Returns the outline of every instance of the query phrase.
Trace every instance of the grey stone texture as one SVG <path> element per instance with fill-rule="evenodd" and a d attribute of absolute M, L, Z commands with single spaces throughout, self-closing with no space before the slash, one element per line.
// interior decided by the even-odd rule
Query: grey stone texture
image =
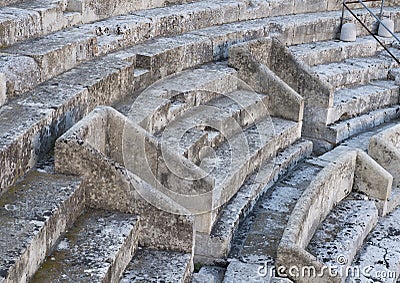
<path fill-rule="evenodd" d="M 190 253 L 186 253 L 169 251 L 161 251 L 144 248 L 140 248 L 137 252 L 129 264 L 121 279 L 120 283 L 137 282 L 183 282 L 181 283 L 187 282 L 190 278 L 192 267 L 192 256 Z"/>
<path fill-rule="evenodd" d="M 81 175 L 85 180 L 86 201 L 88 206 L 105 209 L 121 211 L 127 213 L 132 213 L 142 216 L 141 233 L 139 239 L 139 244 L 160 248 L 173 248 L 177 250 L 188 251 L 192 250 L 193 234 L 192 220 L 179 205 L 140 177 L 123 166 L 122 154 L 122 138 L 128 122 L 124 116 L 111 108 L 98 108 L 90 115 L 86 117 L 72 128 L 57 141 L 55 152 L 55 168 L 58 173 Z M 175 215 L 160 209 L 164 207 L 174 209 Z M 129 133 L 133 134 L 136 129 L 132 128 Z M 142 136 L 135 137 L 139 143 Z M 145 196 L 151 192 L 150 198 Z"/>
<path fill-rule="evenodd" d="M 398 152 L 399 84 L 398 67 L 359 24 L 346 15 L 345 21 L 356 23 L 357 41 L 348 43 L 338 42 L 341 0 L 216 0 L 131 0 L 127 1 L 91 0 L 0 0 L 0 236 L 0 282 L 287 282 L 292 282 L 276 273 L 263 277 L 257 273 L 264 264 L 283 264 L 312 265 L 318 270 L 335 263 L 338 254 L 346 256 L 346 266 L 375 265 L 373 277 L 379 281 L 378 271 L 398 271 L 399 262 L 396 224 L 400 197 L 396 156 Z M 400 31 L 400 1 L 386 0 L 383 16 L 392 19 L 395 33 Z M 338 277 L 309 279 L 292 277 L 296 282 L 351 282 L 354 278 Z M 355 3 L 356 13 L 375 32 L 378 28 L 375 19 Z M 381 39 L 399 57 L 398 45 L 389 38 Z M 210 265 L 193 274 L 194 263 Z M 326 155 L 310 157 L 314 153 L 330 150 Z M 369 4 L 379 13 L 379 1 Z"/>
<path fill-rule="evenodd" d="M 399 184 L 399 171 L 398 169 L 399 151 L 398 147 L 400 130 L 399 126 L 394 126 L 390 128 L 383 131 L 378 134 L 374 135 L 370 140 L 368 148 L 368 152 L 372 158 L 373 158 L 389 172 L 394 176 L 393 185 L 398 188 Z"/>
<path fill-rule="evenodd" d="M 62 235 L 82 212 L 84 205 L 84 191 L 79 179 L 58 175 L 50 175 L 34 171 L 28 174 L 24 180 L 11 188 L 8 192 L 2 195 L 0 201 L 1 237 L 0 252 L 1 256 L 0 265 L 0 282 L 24 282 L 30 280 L 36 271 Z"/>
<path fill-rule="evenodd" d="M 132 215 L 96 210 L 89 210 L 82 216 L 77 219 L 74 224 L 56 246 L 54 250 L 37 272 L 30 282 L 61 282 L 67 278 L 68 281 L 83 282 L 117 282 L 134 254 L 138 242 L 139 224 L 139 219 Z"/>

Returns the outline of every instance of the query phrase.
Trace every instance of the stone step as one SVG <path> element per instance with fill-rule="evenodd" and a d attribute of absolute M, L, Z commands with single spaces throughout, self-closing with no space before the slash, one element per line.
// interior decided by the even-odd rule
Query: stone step
<path fill-rule="evenodd" d="M 360 84 L 365 84 L 373 80 L 383 80 L 388 78 L 388 72 L 390 67 L 394 66 L 393 60 L 387 59 L 389 58 L 374 56 L 376 57 L 355 58 L 347 59 L 342 62 L 318 65 L 311 68 L 316 73 L 320 79 L 330 84 L 335 88 L 345 87 L 346 86 Z"/>
<path fill-rule="evenodd" d="M 200 167 L 211 176 L 215 178 L 215 186 L 216 202 L 214 207 L 218 207 L 226 202 L 235 195 L 245 180 L 247 176 L 249 176 L 255 171 L 267 160 L 276 156 L 277 152 L 286 148 L 300 138 L 301 133 L 301 125 L 295 122 L 273 117 L 268 117 L 256 124 L 245 129 L 240 133 L 225 141 L 214 151 L 214 155 L 206 155 L 202 160 Z"/>
<path fill-rule="evenodd" d="M 125 103 L 119 104 L 117 108 L 119 109 L 133 121 L 141 126 L 149 132 L 158 136 L 160 136 L 165 127 L 173 120 L 183 115 L 192 108 L 201 107 L 213 98 L 226 94 L 237 89 L 238 85 L 238 80 L 234 69 L 227 67 L 225 62 L 204 65 L 191 70 L 187 70 L 159 81 L 152 85 L 141 93 L 138 98 L 133 101 L 129 100 Z M 142 109 L 142 111 L 137 111 L 137 109 Z"/>
<path fill-rule="evenodd" d="M 400 210 L 398 207 L 390 214 L 380 219 L 377 226 L 375 228 L 368 236 L 359 253 L 351 265 L 361 273 L 359 274 L 349 274 L 346 282 L 353 282 L 355 277 L 358 281 L 356 282 L 396 282 L 400 274 L 400 232 L 398 228 L 400 224 Z"/>
<path fill-rule="evenodd" d="M 400 105 L 393 105 L 390 107 L 376 110 L 366 114 L 347 120 L 335 123 L 328 128 L 325 134 L 325 139 L 329 142 L 335 145 L 353 136 L 361 133 L 367 130 L 378 126 L 400 117 Z"/>
<path fill-rule="evenodd" d="M 78 216 L 82 213 L 84 205 L 84 193 L 80 180 L 69 176 L 55 175 L 31 171 L 24 179 L 14 186 L 0 197 L 0 239 L 0 282 L 28 282 L 45 259 L 47 254 L 51 251 L 61 235 L 69 228 Z"/>
<path fill-rule="evenodd" d="M 80 28 L 70 30 L 62 31 L 15 45 L 9 48 L 4 49 L 0 61 L 0 72 L 4 73 L 7 87 L 5 95 L 9 98 L 15 96 L 32 89 L 39 84 L 77 66 L 81 63 L 112 52 L 137 42 L 128 42 L 124 45 L 101 45 L 98 36 L 89 32 L 83 32 Z M 182 70 L 212 61 L 212 48 L 211 41 L 207 38 L 189 34 L 179 35 L 180 36 L 154 39 L 116 53 L 115 55 L 126 61 L 134 62 L 135 67 L 151 70 L 151 77 L 153 81 Z"/>
<path fill-rule="evenodd" d="M 256 283 L 262 283 L 266 282 L 271 283 L 294 283 L 290 279 L 281 277 L 276 277 L 274 267 L 272 264 L 267 263 L 255 264 L 242 262 L 238 260 L 232 260 L 229 264 L 227 268 L 223 282 L 224 283 L 249 282 Z"/>
<path fill-rule="evenodd" d="M 191 254 L 179 252 L 158 250 L 147 248 L 139 248 L 128 265 L 120 280 L 121 283 L 136 282 L 182 282 L 180 283 L 188 282 L 193 268 L 193 259 Z"/>
<path fill-rule="evenodd" d="M 243 131 L 243 129 L 259 121 L 269 114 L 267 108 L 268 100 L 268 96 L 243 89 L 240 89 L 214 98 L 199 107 L 195 107 L 186 111 L 184 114 L 177 117 L 169 123 L 163 133 L 160 134 L 165 145 L 174 150 L 181 153 L 198 165 L 201 160 L 201 149 L 206 146 L 213 148 L 218 147 L 223 141 Z"/>
<path fill-rule="evenodd" d="M 331 40 L 336 39 L 338 35 L 339 31 L 341 13 L 339 10 L 342 8 L 338 6 L 337 11 L 300 14 L 271 18 L 271 21 L 275 22 L 275 25 L 270 29 L 271 34 L 280 33 L 279 37 L 283 43 L 289 46 L 293 45 Z M 376 20 L 364 9 L 357 9 L 352 11 L 354 11 L 370 29 L 374 30 Z M 399 14 L 398 7 L 385 7 L 385 16 L 393 18 L 397 18 Z M 358 36 L 365 36 L 369 34 L 360 24 L 356 23 Z M 394 27 L 395 32 L 400 32 L 400 26 L 397 22 Z M 381 11 L 375 8 L 376 9 L 370 9 L 377 14 Z M 278 25 L 280 21 L 283 25 Z M 315 22 L 311 26 L 310 22 Z M 393 5 L 398 5 L 398 3 Z"/>
<path fill-rule="evenodd" d="M 323 222 L 319 225 L 308 246 L 307 250 L 316 257 L 318 261 L 332 267 L 340 265 L 345 266 L 350 265 L 364 240 L 377 223 L 379 217 L 377 208 L 373 200 L 364 200 L 364 195 L 351 194 L 347 199 L 342 201 L 333 209 L 330 212 Z M 342 258 L 346 260 L 342 262 L 337 262 Z"/>
<path fill-rule="evenodd" d="M 270 189 L 259 199 L 250 215 L 247 218 L 238 232 L 234 242 L 230 257 L 239 259 L 245 262 L 257 264 L 262 264 L 269 262 L 273 264 L 276 258 L 277 249 L 289 218 L 293 209 L 303 192 L 318 173 L 323 167 L 307 163 L 301 164 Z"/>
<path fill-rule="evenodd" d="M 79 217 L 72 228 L 66 233 L 35 275 L 31 282 L 61 282 L 65 280 L 72 282 L 117 282 L 133 255 L 137 246 L 139 230 L 139 221 L 137 217 L 133 215 L 97 210 L 87 210 L 85 214 Z"/>
<path fill-rule="evenodd" d="M 399 86 L 395 85 L 394 81 L 382 80 L 384 81 L 372 81 L 368 84 L 342 88 L 338 90 L 334 93 L 334 104 L 333 108 L 328 110 L 328 115 L 327 124 L 329 125 L 338 121 L 342 121 L 379 109 L 399 104 Z"/>
<path fill-rule="evenodd" d="M 267 190 L 283 175 L 312 153 L 312 143 L 309 141 L 301 140 L 289 146 L 281 152 L 275 158 L 264 163 L 257 172 L 248 178 L 235 195 L 221 210 L 209 236 L 197 233 L 196 237 L 196 261 L 211 263 L 225 261 L 231 248 L 232 240 L 236 231 L 241 223 L 252 210 L 254 205 L 262 194 Z"/>
<path fill-rule="evenodd" d="M 192 283 L 222 283 L 226 269 L 222 267 L 214 266 L 202 266 L 199 271 L 200 272 L 194 273 L 192 275 Z"/>
<path fill-rule="evenodd" d="M 110 104 L 125 96 L 133 90 L 133 64 L 110 55 L 99 59 L 85 63 L 48 81 L 21 97 L 11 100 L 0 109 L 0 186 L 2 193 L 19 178 L 35 165 L 37 159 L 51 149 L 56 139 L 77 121 L 99 104 Z M 101 64 L 102 68 L 98 68 Z"/>
<path fill-rule="evenodd" d="M 326 32 L 320 34 L 318 40 L 327 40 L 335 36 L 336 30 L 337 12 L 330 12 L 320 16 L 299 15 L 291 16 L 290 22 L 286 16 L 256 20 L 247 19 L 246 23 L 236 23 L 237 19 L 227 20 L 228 24 L 200 30 L 203 26 L 201 25 L 193 27 L 181 23 L 186 26 L 171 32 L 166 26 L 164 18 L 159 19 L 149 11 L 146 15 L 125 15 L 60 31 L 10 47 L 4 50 L 0 62 L 0 73 L 5 73 L 8 97 L 31 89 L 39 83 L 82 62 L 97 56 L 101 56 L 119 49 L 137 44 L 145 40 L 161 36 L 166 36 L 197 30 L 190 35 L 186 35 L 182 38 L 162 39 L 148 43 L 153 46 L 138 48 L 145 52 L 154 48 L 160 50 L 160 45 L 166 49 L 160 55 L 170 52 L 174 53 L 172 49 L 178 50 L 182 48 L 196 48 L 195 52 L 184 53 L 179 56 L 167 56 L 179 61 L 186 54 L 191 54 L 192 60 L 201 58 L 206 62 L 210 60 L 209 48 L 213 49 L 214 59 L 226 58 L 229 46 L 238 42 L 274 34 L 287 44 L 302 43 L 317 40 L 314 38 L 303 38 L 304 30 L 315 29 L 316 24 Z M 193 8 L 193 13 L 199 13 L 204 9 L 209 13 L 205 3 L 199 2 L 189 5 L 202 5 L 202 9 Z M 169 8 L 160 8 L 160 13 L 166 13 L 165 18 L 174 17 Z M 226 2 L 224 7 L 229 10 L 232 3 Z M 276 29 L 277 23 L 280 27 L 278 32 L 269 30 Z M 178 4 L 178 12 L 183 13 Z M 169 72 L 161 67 L 161 72 Z M 204 51 L 198 50 L 202 45 Z M 203 56 L 195 54 L 199 51 Z M 130 60 L 135 58 L 132 53 Z M 294 16 L 295 22 L 291 21 Z"/>
<path fill-rule="evenodd" d="M 333 38 L 336 32 L 337 12 L 331 12 L 320 15 L 300 15 L 269 18 L 258 20 L 244 19 L 248 22 L 238 23 L 236 18 L 217 23 L 227 25 L 198 30 L 215 23 L 209 22 L 201 24 L 196 23 L 196 17 L 188 19 L 189 22 L 194 21 L 194 26 L 185 22 L 170 28 L 165 20 L 177 16 L 169 10 L 177 10 L 180 14 L 188 13 L 191 8 L 195 15 L 202 12 L 211 13 L 206 1 L 189 4 L 189 11 L 183 11 L 181 5 L 171 8 L 159 8 L 158 12 L 167 14 L 160 18 L 151 10 L 143 11 L 144 15 L 125 15 L 60 31 L 21 43 L 4 49 L 0 58 L 0 73 L 5 73 L 8 97 L 31 89 L 39 83 L 73 67 L 82 62 L 124 48 L 131 46 L 152 38 L 184 33 L 197 30 L 190 35 L 169 39 L 161 39 L 138 46 L 137 52 L 150 53 L 159 62 L 163 62 L 158 57 L 166 56 L 175 63 L 181 61 L 184 55 L 190 54 L 191 60 L 202 60 L 203 63 L 211 60 L 210 48 L 216 60 L 227 56 L 229 46 L 238 42 L 274 34 L 287 44 L 302 43 L 317 40 L 313 38 L 303 37 L 306 30 L 314 30 L 316 26 L 325 32 L 320 34 L 318 40 L 325 40 Z M 223 6 L 212 5 L 212 9 L 232 9 L 232 3 L 225 1 Z M 194 52 L 183 52 L 182 48 L 194 49 Z M 164 65 L 160 72 L 168 72 L 168 67 Z M 130 60 L 135 60 L 135 54 L 130 54 Z M 279 25 L 278 31 L 270 31 L 276 29 Z M 158 66 L 153 67 L 158 72 Z M 144 58 L 148 62 L 154 61 Z M 139 53 L 139 64 L 141 57 Z M 173 53 L 178 52 L 179 56 Z"/>
<path fill-rule="evenodd" d="M 115 1 L 96 1 L 88 0 L 80 1 L 60 0 L 42 1 L 38 0 L 28 1 L 18 1 L 22 3 L 15 3 L 15 0 L 5 1 L 13 5 L 2 7 L 0 1 L 0 46 L 8 46 L 20 41 L 44 35 L 71 27 L 104 19 L 137 11 L 162 7 L 168 5 L 175 5 L 190 2 L 195 2 L 195 0 L 150 1 L 140 0 L 127 3 L 121 0 Z"/>
<path fill-rule="evenodd" d="M 371 36 L 358 37 L 355 42 L 345 42 L 338 40 L 323 41 L 291 46 L 289 48 L 296 58 L 304 62 L 310 66 L 315 66 L 323 64 L 335 63 L 343 61 L 347 59 L 354 58 L 371 57 L 375 55 L 377 51 L 383 50 L 382 48 L 376 40 Z M 394 40 L 391 38 L 379 38 L 387 44 L 389 44 Z"/>

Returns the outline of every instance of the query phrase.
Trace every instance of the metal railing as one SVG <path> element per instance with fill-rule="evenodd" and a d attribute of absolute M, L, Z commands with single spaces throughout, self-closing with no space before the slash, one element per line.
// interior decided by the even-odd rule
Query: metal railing
<path fill-rule="evenodd" d="M 340 25 L 340 31 L 343 25 L 344 19 L 345 9 L 367 30 L 370 35 L 374 37 L 374 38 L 385 50 L 399 65 L 400 61 L 389 49 L 367 26 L 352 10 L 348 5 L 351 4 L 361 4 L 378 22 L 381 25 L 392 35 L 395 40 L 400 44 L 400 40 L 394 32 L 384 24 L 382 20 L 384 4 L 384 0 L 355 0 L 349 1 L 343 0 L 342 15 Z M 380 12 L 379 17 L 363 2 L 377 2 L 381 2 Z"/>

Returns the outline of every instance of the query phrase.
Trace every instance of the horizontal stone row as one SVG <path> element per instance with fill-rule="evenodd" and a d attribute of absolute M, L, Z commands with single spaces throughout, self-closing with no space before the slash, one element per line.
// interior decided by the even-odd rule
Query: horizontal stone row
<path fill-rule="evenodd" d="M 203 9 L 194 9 L 192 17 L 183 22 L 177 22 L 173 19 L 177 15 L 167 13 L 164 17 L 153 15 L 133 15 L 110 18 L 105 21 L 74 28 L 49 35 L 4 49 L 0 59 L 0 101 L 5 101 L 4 94 L 8 97 L 12 97 L 32 88 L 38 84 L 85 61 L 101 56 L 119 49 L 136 44 L 150 38 L 182 33 L 200 29 L 209 25 L 215 25 L 238 20 L 238 19 L 221 20 L 221 16 L 215 17 L 218 21 L 214 23 L 211 19 L 204 24 L 199 23 L 195 16 L 203 17 Z M 197 38 L 197 42 L 211 40 L 214 59 L 226 58 L 228 46 L 238 42 L 278 33 L 281 40 L 288 44 L 297 44 L 311 41 L 331 39 L 336 36 L 338 24 L 338 12 L 333 12 L 322 15 L 313 15 L 271 18 L 241 23 L 233 23 L 223 27 L 217 27 L 194 32 L 193 33 L 203 38 Z M 164 41 L 160 40 L 160 44 L 168 44 L 168 40 Z M 122 31 L 113 31 L 117 28 L 123 26 Z M 207 7 L 204 11 L 213 15 Z M 320 35 L 315 34 L 317 25 Z M 187 11 L 181 10 L 183 18 Z M 184 37 L 179 40 L 191 40 Z M 218 8 L 215 13 L 219 15 Z M 173 26 L 167 26 L 172 22 Z"/>
<path fill-rule="evenodd" d="M 83 0 L 56 0 L 44 1 L 36 0 L 32 1 L 10 0 L 0 0 L 0 47 L 5 47 L 20 41 L 41 36 L 77 25 L 91 22 L 119 15 L 126 14 L 136 11 L 149 9 L 171 5 L 175 5 L 190 2 L 195 2 L 195 0 L 177 0 L 167 1 L 163 0 L 157 1 L 151 1 L 137 0 L 128 2 L 119 0 L 115 1 Z M 14 4 L 11 6 L 1 7 L 5 5 Z"/>

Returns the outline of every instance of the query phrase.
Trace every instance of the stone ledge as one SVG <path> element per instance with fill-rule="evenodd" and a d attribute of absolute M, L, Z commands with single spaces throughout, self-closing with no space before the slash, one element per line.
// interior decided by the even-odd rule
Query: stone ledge
<path fill-rule="evenodd" d="M 2 224 L 0 235 L 2 240 L 0 244 L 0 282 L 19 282 L 29 280 L 35 273 L 49 252 L 53 249 L 59 238 L 72 224 L 82 212 L 85 204 L 84 199 L 84 190 L 80 180 L 73 177 L 45 174 L 37 172 L 30 172 L 23 180 L 0 197 L 0 220 Z"/>
<path fill-rule="evenodd" d="M 319 225 L 333 207 L 333 206 L 341 201 L 353 190 L 363 189 L 362 182 L 369 182 L 370 188 L 375 181 L 376 177 L 382 178 L 384 181 L 380 183 L 375 192 L 361 190 L 362 192 L 367 193 L 374 199 L 378 197 L 381 201 L 386 202 L 386 199 L 381 199 L 382 193 L 389 196 L 391 187 L 392 177 L 374 161 L 370 158 L 365 158 L 365 153 L 344 147 L 339 147 L 320 157 L 321 160 L 329 162 L 324 168 L 315 178 L 310 184 L 297 203 L 291 215 L 278 249 L 277 264 L 288 267 L 293 266 L 312 266 L 318 272 L 324 268 L 324 264 L 316 259 L 313 255 L 306 251 L 306 248 Z M 331 282 L 342 282 L 339 277 L 329 278 L 327 273 L 322 278 Z M 358 158 L 372 166 L 367 166 L 370 170 L 360 170 L 360 166 L 364 169 L 365 165 L 357 163 Z M 300 276 L 295 278 L 300 282 L 309 282 L 310 278 Z M 316 282 L 320 282 L 321 278 L 315 278 Z"/>
<path fill-rule="evenodd" d="M 152 164 L 158 160 L 153 158 L 153 153 L 158 150 L 156 142 L 141 129 L 115 110 L 109 107 L 99 107 L 75 125 L 57 140 L 55 148 L 55 166 L 56 172 L 79 175 L 83 177 L 87 205 L 94 208 L 120 211 L 126 213 L 133 213 L 141 217 L 142 232 L 138 241 L 143 246 L 184 251 L 188 252 L 192 250 L 193 238 L 193 221 L 189 212 L 167 194 L 178 193 L 166 190 L 162 191 L 157 184 L 147 182 L 154 173 L 150 171 Z M 132 172 L 130 162 L 141 162 L 141 167 Z M 145 138 L 147 152 L 142 152 L 140 144 L 145 143 Z M 133 160 L 123 155 L 129 146 L 128 155 L 133 156 Z M 180 187 L 182 191 L 194 182 L 190 182 Z M 208 187 L 198 184 L 192 189 Z M 130 132 L 127 137 L 124 131 Z M 134 148 L 129 147 L 135 142 Z M 207 178 L 202 184 L 208 182 Z M 129 138 L 129 142 L 123 139 Z M 147 167 L 147 162 L 151 163 Z"/>
<path fill-rule="evenodd" d="M 67 278 L 76 282 L 87 282 L 91 281 L 102 282 L 117 282 L 131 259 L 136 250 L 140 231 L 140 221 L 137 216 L 126 214 L 89 209 L 77 219 L 72 227 L 59 240 L 58 244 L 37 272 L 30 282 L 60 282 Z"/>
<path fill-rule="evenodd" d="M 400 140 L 400 126 L 394 126 L 371 137 L 368 148 L 368 154 L 390 173 L 394 177 L 393 184 L 394 187 L 399 187 L 400 183 L 399 169 L 400 163 L 400 151 L 398 147 Z"/>
<path fill-rule="evenodd" d="M 220 263 L 225 263 L 230 249 L 233 236 L 240 223 L 252 209 L 258 198 L 267 190 L 283 175 L 303 159 L 310 155 L 312 150 L 312 144 L 308 141 L 302 140 L 291 145 L 276 156 L 272 161 L 264 163 L 257 173 L 256 179 L 250 176 L 249 181 L 244 183 L 236 194 L 219 213 L 217 220 L 213 227 L 211 234 L 207 235 L 198 233 L 196 237 L 196 248 L 195 253 L 196 261 L 209 264 Z"/>

